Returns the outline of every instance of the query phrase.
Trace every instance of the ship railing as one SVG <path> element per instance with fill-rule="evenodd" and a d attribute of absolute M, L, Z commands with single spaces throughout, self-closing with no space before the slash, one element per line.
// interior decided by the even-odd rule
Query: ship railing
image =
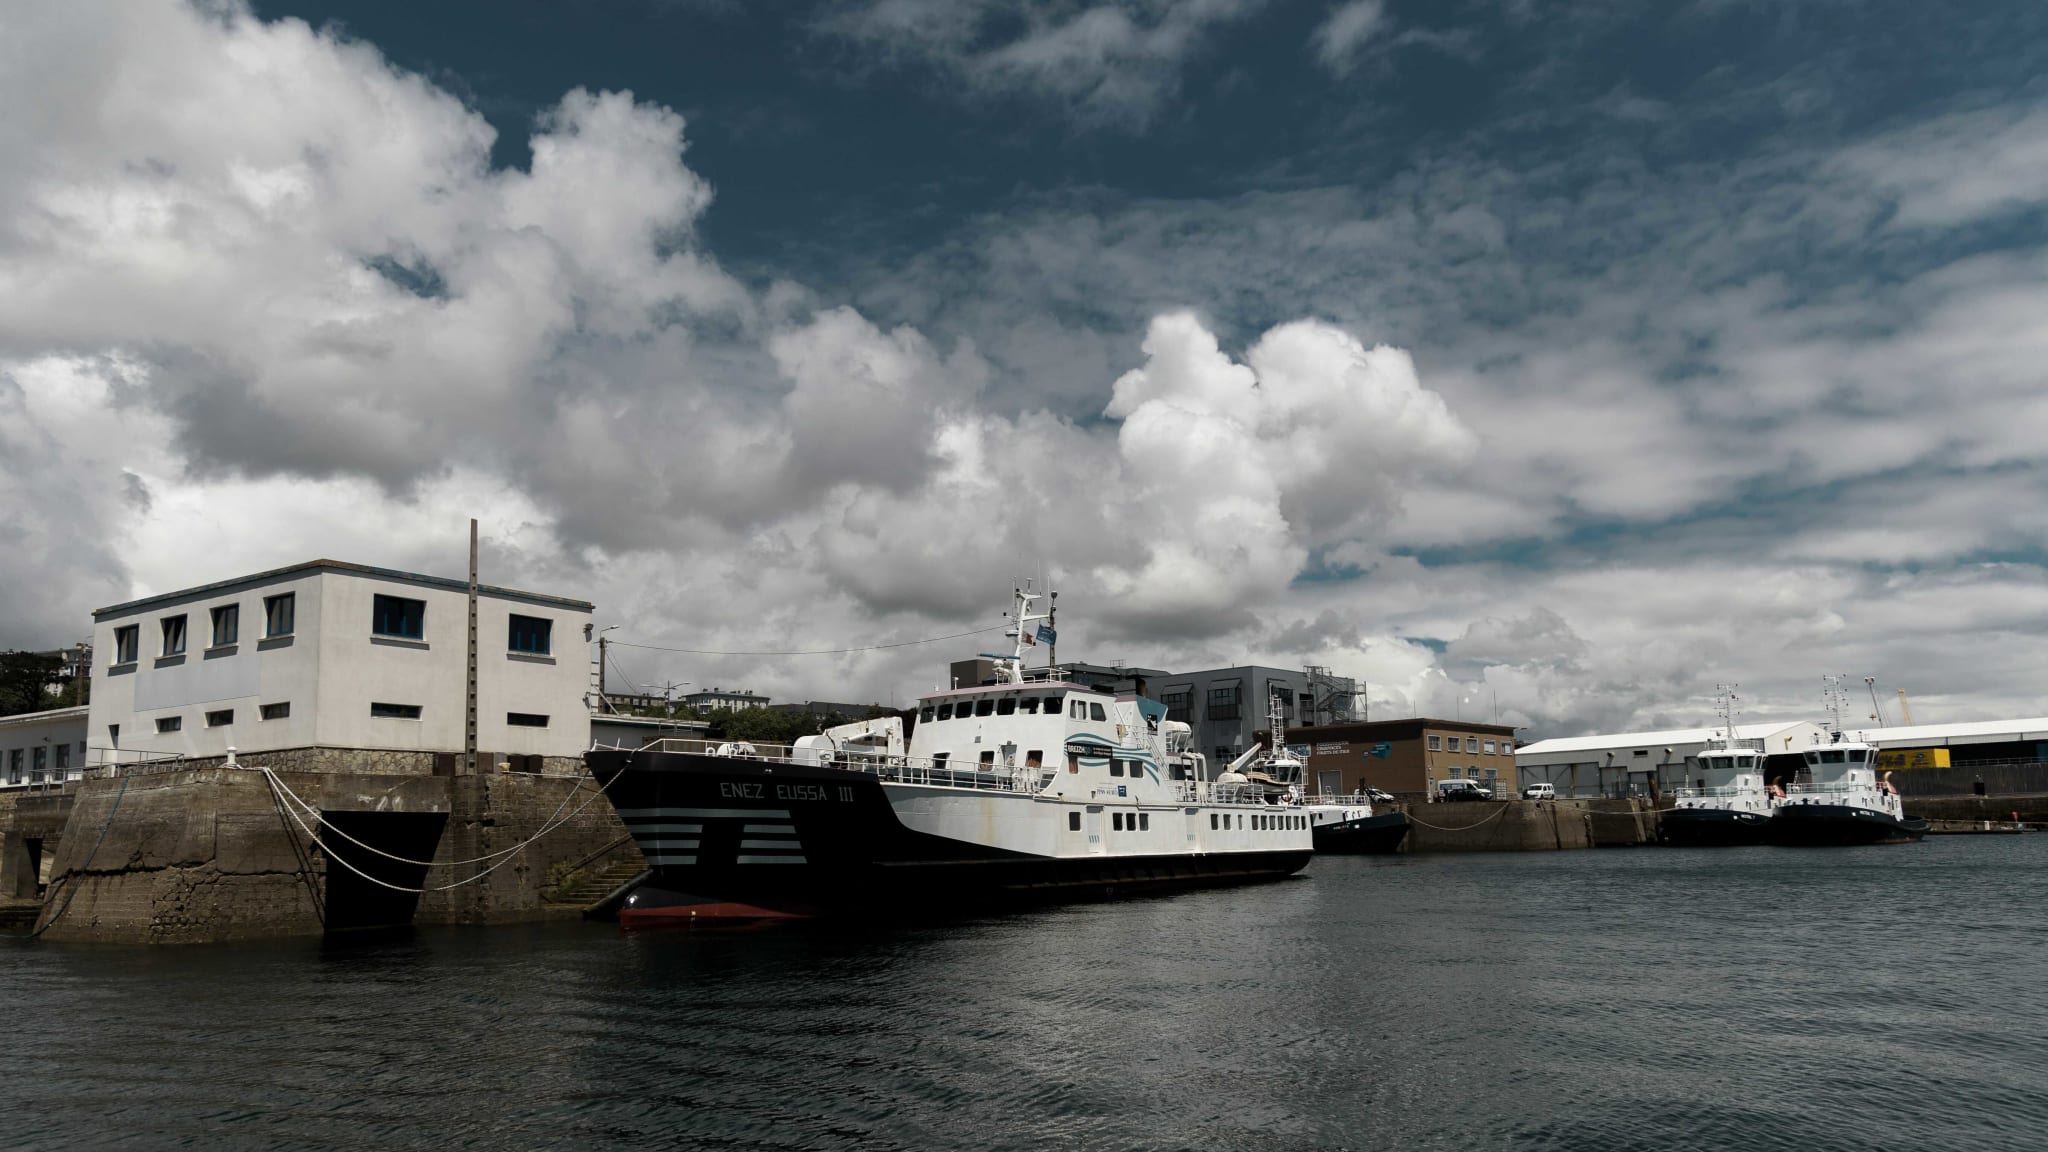
<path fill-rule="evenodd" d="M 1667 793 L 1673 800 L 1700 799 L 1706 798 L 1719 799 L 1731 799 L 1760 794 L 1764 790 L 1760 788 L 1744 788 L 1730 785 L 1710 788 L 1690 787 L 1670 789 Z"/>

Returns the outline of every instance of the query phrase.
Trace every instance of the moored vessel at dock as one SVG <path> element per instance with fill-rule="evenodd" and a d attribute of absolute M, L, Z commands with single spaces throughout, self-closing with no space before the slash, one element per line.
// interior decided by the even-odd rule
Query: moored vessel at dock
<path fill-rule="evenodd" d="M 1839 688 L 1831 679 L 1828 692 L 1833 743 L 1804 752 L 1805 767 L 1777 805 L 1766 833 L 1769 843 L 1788 846 L 1843 846 L 1915 842 L 1927 835 L 1927 820 L 1905 815 L 1899 791 L 1888 780 L 1877 777 L 1877 748 L 1859 739 L 1848 738 L 1840 723 L 1841 706 Z"/>
<path fill-rule="evenodd" d="M 1699 784 L 1677 790 L 1673 807 L 1662 814 L 1658 826 L 1658 840 L 1671 846 L 1712 847 L 1763 844 L 1777 800 L 1765 786 L 1763 771 L 1766 755 L 1760 746 L 1743 747 L 1735 736 L 1734 709 L 1735 697 L 1732 684 L 1722 689 L 1723 734 L 1697 757 Z"/>
<path fill-rule="evenodd" d="M 653 874 L 620 912 L 624 925 L 822 915 L 980 912 L 1008 904 L 1277 879 L 1299 871 L 1310 859 L 1312 836 L 1307 815 L 1209 782 L 1187 725 L 1167 721 L 1165 707 L 1149 699 L 1026 674 L 1023 656 L 1035 623 L 1052 617 L 1030 612 L 1035 593 L 1016 592 L 1015 651 L 997 662 L 994 683 L 930 693 L 912 714 L 840 726 L 785 750 L 668 739 L 635 749 L 592 749 L 586 761 L 645 854 Z"/>
<path fill-rule="evenodd" d="M 1285 742 L 1285 707 L 1277 693 L 1268 699 L 1268 732 L 1271 749 L 1258 759 L 1258 768 L 1247 779 L 1270 781 L 1269 791 L 1277 790 L 1289 804 L 1298 804 L 1308 817 L 1317 854 L 1391 854 L 1399 851 L 1409 832 L 1409 820 L 1403 812 L 1376 814 L 1370 799 L 1363 795 L 1349 796 L 1305 795 L 1306 765 Z"/>

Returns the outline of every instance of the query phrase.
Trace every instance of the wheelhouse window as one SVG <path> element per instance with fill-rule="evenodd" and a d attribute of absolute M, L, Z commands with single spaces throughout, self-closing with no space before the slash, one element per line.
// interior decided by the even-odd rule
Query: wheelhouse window
<path fill-rule="evenodd" d="M 1061 696 L 1049 696 L 1044 698 L 1043 713 L 1047 715 L 1055 715 L 1060 712 L 1061 704 Z"/>
<path fill-rule="evenodd" d="M 1100 703 L 1089 703 L 1090 719 L 1097 721 L 1104 721 L 1107 719 L 1105 710 Z"/>
<path fill-rule="evenodd" d="M 114 656 L 113 661 L 114 665 L 133 664 L 138 660 L 139 638 L 139 625 L 129 625 L 116 628 L 114 632 Z"/>
<path fill-rule="evenodd" d="M 934 720 L 936 713 L 936 707 L 932 705 L 926 705 L 921 708 L 919 715 L 920 722 L 928 722 Z"/>
<path fill-rule="evenodd" d="M 161 656 L 170 657 L 184 654 L 187 646 L 187 616 L 181 615 L 163 618 L 160 623 L 162 638 Z"/>
<path fill-rule="evenodd" d="M 423 638 L 425 601 L 379 594 L 373 598 L 373 633 L 380 636 L 417 640 Z"/>
<path fill-rule="evenodd" d="M 514 614 L 509 615 L 508 650 L 518 653 L 543 656 L 551 654 L 551 635 L 552 623 L 550 619 Z"/>
<path fill-rule="evenodd" d="M 978 717 L 990 716 L 994 710 L 994 700 L 985 697 L 975 702 L 974 715 Z"/>
<path fill-rule="evenodd" d="M 1014 715 L 1017 708 L 1017 698 L 1005 696 L 996 702 L 996 714 L 1000 716 Z"/>
<path fill-rule="evenodd" d="M 1040 701 L 1038 697 L 1024 697 L 1018 702 L 1022 713 L 1028 715 L 1034 715 L 1038 713 Z"/>
<path fill-rule="evenodd" d="M 210 647 L 219 648 L 237 644 L 239 636 L 239 604 L 229 604 L 213 607 L 210 612 L 212 635 Z"/>
<path fill-rule="evenodd" d="M 953 712 L 953 704 L 949 702 L 938 704 L 936 711 L 936 719 L 941 720 L 947 720 L 952 718 Z"/>
<path fill-rule="evenodd" d="M 1069 716 L 1073 719 L 1085 719 L 1085 713 L 1084 702 L 1078 699 L 1074 699 L 1069 702 Z"/>
<path fill-rule="evenodd" d="M 275 638 L 292 635 L 295 628 L 295 593 L 284 593 L 264 598 L 265 622 L 265 638 Z"/>
<path fill-rule="evenodd" d="M 1109 762 L 1109 775 L 1113 777 L 1120 777 L 1124 776 L 1124 760 L 1112 758 Z"/>

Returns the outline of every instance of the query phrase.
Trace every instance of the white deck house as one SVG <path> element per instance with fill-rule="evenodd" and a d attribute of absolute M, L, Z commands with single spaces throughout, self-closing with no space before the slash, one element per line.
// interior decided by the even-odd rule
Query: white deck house
<path fill-rule="evenodd" d="M 87 706 L 76 706 L 0 717 L 0 790 L 51 787 L 78 778 L 87 761 Z"/>
<path fill-rule="evenodd" d="M 1554 783 L 1558 795 L 1588 797 L 1662 793 L 1685 786 L 1685 781 L 1696 774 L 1698 756 L 1721 731 L 1715 727 L 1554 738 L 1519 747 L 1514 754 L 1521 788 L 1538 783 Z M 1735 739 L 1774 757 L 1790 757 L 1829 740 L 1825 731 L 1813 722 L 1779 722 L 1736 725 Z"/>
<path fill-rule="evenodd" d="M 319 560 L 117 605 L 94 612 L 96 665 L 87 734 L 93 763 L 222 756 L 231 745 L 240 755 L 316 749 L 388 752 L 381 765 L 391 770 L 448 770 L 465 747 L 468 607 L 466 581 Z M 478 603 L 478 759 L 485 768 L 514 757 L 578 757 L 589 744 L 586 641 L 593 606 L 583 601 L 482 585 Z"/>

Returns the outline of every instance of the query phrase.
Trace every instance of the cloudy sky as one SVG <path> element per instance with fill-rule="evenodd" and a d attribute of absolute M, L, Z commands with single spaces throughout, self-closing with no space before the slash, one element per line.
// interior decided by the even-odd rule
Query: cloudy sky
<path fill-rule="evenodd" d="M 0 648 L 79 640 L 96 605 L 320 556 L 455 575 L 478 516 L 488 580 L 592 599 L 618 639 L 664 647 L 762 653 L 886 644 L 995 625 L 1018 578 L 1058 583 L 1063 656 L 1170 667 L 1319 663 L 1370 682 L 1374 715 L 1493 715 L 1543 736 L 1707 718 L 1717 682 L 1740 681 L 1749 718 L 1813 715 L 1823 672 L 1907 689 L 1918 721 L 2048 714 L 2048 5 L 2012 2 L 1391 0 L 855 0 L 806 6 L 719 1 L 73 0 L 0 12 Z M 907 699 L 993 637 L 832 656 L 712 656 L 623 648 L 622 675 L 825 699 Z"/>

